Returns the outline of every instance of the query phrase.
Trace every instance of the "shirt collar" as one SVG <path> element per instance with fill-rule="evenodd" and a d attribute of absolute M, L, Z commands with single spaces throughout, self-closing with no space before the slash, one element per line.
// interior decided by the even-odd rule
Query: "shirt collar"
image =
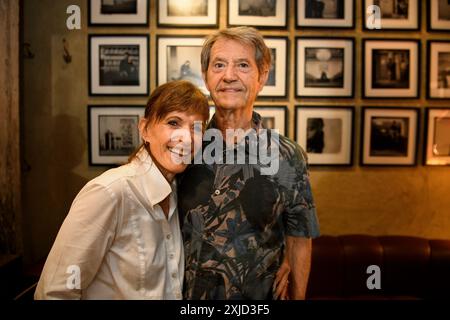
<path fill-rule="evenodd" d="M 257 132 L 258 132 L 260 128 L 264 128 L 262 124 L 262 119 L 260 115 L 254 111 L 252 112 L 251 127 Z M 216 119 L 216 115 L 214 114 L 207 127 L 207 129 L 218 129 Z"/>
<path fill-rule="evenodd" d="M 176 189 L 176 182 L 175 178 L 171 185 L 166 179 L 158 168 L 145 148 L 144 147 L 136 154 L 136 158 L 133 162 L 137 165 L 136 169 L 136 173 L 142 174 L 142 191 L 145 195 L 149 202 L 152 207 L 159 203 L 172 193 L 172 191 Z M 171 199 L 171 208 L 172 206 L 172 202 L 175 201 L 176 203 L 176 199 Z"/>

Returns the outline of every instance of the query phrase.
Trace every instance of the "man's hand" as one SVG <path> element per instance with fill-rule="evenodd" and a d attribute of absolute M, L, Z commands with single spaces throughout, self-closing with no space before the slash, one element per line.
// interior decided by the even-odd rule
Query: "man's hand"
<path fill-rule="evenodd" d="M 277 299 L 284 300 L 289 300 L 289 289 L 288 291 L 289 285 L 289 277 L 291 269 L 287 259 L 287 257 L 285 253 L 284 258 L 284 259 L 276 275 L 275 280 L 273 286 L 273 297 L 276 301 Z"/>

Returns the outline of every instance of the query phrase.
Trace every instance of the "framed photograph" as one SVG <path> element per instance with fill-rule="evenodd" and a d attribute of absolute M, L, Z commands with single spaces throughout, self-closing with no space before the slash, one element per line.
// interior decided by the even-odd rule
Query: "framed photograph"
<path fill-rule="evenodd" d="M 288 54 L 289 50 L 287 37 L 265 37 L 264 40 L 271 52 L 272 58 L 272 64 L 269 73 L 268 79 L 264 87 L 258 95 L 258 97 L 277 98 L 287 98 L 287 84 L 289 72 L 288 60 Z"/>
<path fill-rule="evenodd" d="M 196 85 L 205 95 L 209 95 L 208 91 L 202 77 L 200 56 L 204 39 L 203 37 L 179 36 L 157 36 L 157 84 L 160 85 L 173 80 L 186 80 Z"/>
<path fill-rule="evenodd" d="M 303 28 L 355 28 L 355 0 L 297 0 L 296 17 L 296 26 Z"/>
<path fill-rule="evenodd" d="M 287 118 L 287 106 L 254 106 L 254 111 L 259 114 L 262 118 L 262 124 L 264 128 L 269 129 L 277 129 L 280 135 L 287 136 L 288 132 L 287 123 L 288 125 Z"/>
<path fill-rule="evenodd" d="M 426 109 L 426 134 L 424 158 L 424 165 L 450 165 L 450 107 L 430 107 Z"/>
<path fill-rule="evenodd" d="M 363 98 L 419 98 L 420 72 L 420 44 L 419 40 L 390 39 L 391 40 L 375 39 L 363 39 Z"/>
<path fill-rule="evenodd" d="M 88 112 L 89 136 L 89 161 L 90 165 L 119 165 L 127 162 L 128 158 L 140 145 L 142 140 L 139 133 L 138 127 L 139 119 L 144 116 L 145 106 L 118 106 L 88 105 Z"/>
<path fill-rule="evenodd" d="M 287 28 L 287 0 L 228 0 L 228 26 L 255 26 L 259 28 Z"/>
<path fill-rule="evenodd" d="M 427 0 L 428 8 L 428 21 L 427 25 L 428 31 L 446 32 L 450 31 L 450 2 L 447 0 Z"/>
<path fill-rule="evenodd" d="M 420 24 L 420 0 L 364 0 L 363 13 L 362 11 L 363 23 L 364 30 L 376 31 L 397 30 L 405 29 L 403 30 L 419 30 Z M 368 24 L 373 22 L 373 16 L 376 20 L 379 16 L 380 29 L 379 30 Z M 377 10 L 373 11 L 369 10 L 369 6 L 376 6 Z"/>
<path fill-rule="evenodd" d="M 149 0 L 89 0 L 88 8 L 89 26 L 144 26 L 148 25 L 149 7 Z"/>
<path fill-rule="evenodd" d="M 149 39 L 148 35 L 89 35 L 89 95 L 148 95 L 149 89 L 149 66 L 148 62 L 149 52 Z"/>
<path fill-rule="evenodd" d="M 297 106 L 295 112 L 295 138 L 297 142 L 308 154 L 308 161 L 310 165 L 334 165 L 349 166 L 353 164 L 353 147 L 354 125 L 354 107 L 322 106 Z"/>
<path fill-rule="evenodd" d="M 428 86 L 427 88 L 428 98 L 433 99 L 450 99 L 450 41 L 436 41 L 428 41 L 427 46 L 428 66 L 427 70 L 428 80 Z"/>
<path fill-rule="evenodd" d="M 157 16 L 158 26 L 165 27 L 218 27 L 218 8 L 219 4 L 218 0 L 201 0 L 191 1 L 169 0 L 157 0 Z"/>
<path fill-rule="evenodd" d="M 419 117 L 419 109 L 415 108 L 372 107 L 362 107 L 362 113 L 361 146 L 361 158 L 360 160 L 362 165 L 396 165 L 411 166 L 416 165 Z"/>
<path fill-rule="evenodd" d="M 354 93 L 354 85 L 353 81 L 354 77 L 354 38 L 316 38 L 296 37 L 296 97 L 334 97 L 338 98 L 353 97 Z"/>

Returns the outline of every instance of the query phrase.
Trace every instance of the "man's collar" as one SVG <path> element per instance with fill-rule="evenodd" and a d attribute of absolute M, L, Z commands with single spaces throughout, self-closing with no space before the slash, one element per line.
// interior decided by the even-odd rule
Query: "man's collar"
<path fill-rule="evenodd" d="M 254 111 L 252 112 L 251 127 L 257 132 L 259 132 L 259 129 L 264 128 L 262 124 L 262 119 L 260 115 Z M 219 129 L 217 125 L 216 116 L 215 114 L 214 114 L 207 127 L 207 129 Z"/>

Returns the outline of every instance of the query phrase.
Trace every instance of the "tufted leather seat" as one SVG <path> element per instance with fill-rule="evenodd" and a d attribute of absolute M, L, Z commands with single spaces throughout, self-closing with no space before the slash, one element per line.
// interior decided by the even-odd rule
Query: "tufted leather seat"
<path fill-rule="evenodd" d="M 341 236 L 322 236 L 313 240 L 312 264 L 307 293 L 307 299 L 406 299 L 445 298 L 450 297 L 450 240 L 430 240 L 417 237 L 397 236 L 343 235 Z M 380 266 L 381 274 L 381 289 L 367 289 L 367 280 L 372 273 L 367 274 L 367 268 L 370 264 Z"/>

